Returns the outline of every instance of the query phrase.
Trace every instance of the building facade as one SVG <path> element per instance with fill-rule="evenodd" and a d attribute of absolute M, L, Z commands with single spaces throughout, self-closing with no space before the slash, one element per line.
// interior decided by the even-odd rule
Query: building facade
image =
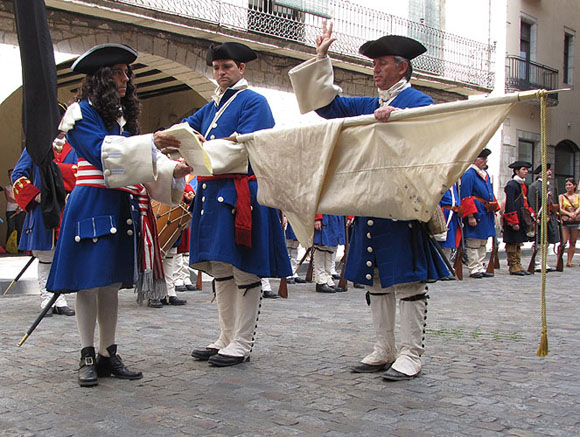
<path fill-rule="evenodd" d="M 533 89 L 553 90 L 566 88 L 571 90 L 550 95 L 547 113 L 547 160 L 552 164 L 558 192 L 564 192 L 564 178 L 571 177 L 578 181 L 580 174 L 580 107 L 578 103 L 580 96 L 580 56 L 578 52 L 576 39 L 580 18 L 580 3 L 576 0 L 560 0 L 556 2 L 537 0 L 508 0 L 506 15 L 506 49 L 505 92 Z M 540 136 L 540 109 L 537 103 L 526 103 L 513 108 L 503 126 L 502 162 L 500 176 L 500 186 L 504 187 L 511 176 L 511 170 L 506 167 L 511 162 L 518 159 L 525 160 L 533 163 L 534 168 L 541 163 Z"/>

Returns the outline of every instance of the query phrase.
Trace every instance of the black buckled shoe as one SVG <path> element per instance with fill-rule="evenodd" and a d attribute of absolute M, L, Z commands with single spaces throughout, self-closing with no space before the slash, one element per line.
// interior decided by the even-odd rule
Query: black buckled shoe
<path fill-rule="evenodd" d="M 186 284 L 185 286 L 188 291 L 197 291 L 199 290 L 196 285 L 192 284 Z"/>
<path fill-rule="evenodd" d="M 480 279 L 484 277 L 483 273 L 481 272 L 476 272 L 469 275 L 472 278 Z"/>
<path fill-rule="evenodd" d="M 279 295 L 271 290 L 263 290 L 263 297 L 266 298 L 275 299 L 279 298 Z"/>
<path fill-rule="evenodd" d="M 483 278 L 489 278 L 494 277 L 494 274 L 492 273 L 483 272 L 481 273 Z"/>
<path fill-rule="evenodd" d="M 295 276 L 294 281 L 296 284 L 300 284 L 307 283 L 306 279 L 304 279 L 300 277 L 296 277 Z"/>
<path fill-rule="evenodd" d="M 172 305 L 181 306 L 186 304 L 188 302 L 184 299 L 180 299 L 175 296 L 169 296 L 160 300 L 161 304 L 164 305 Z"/>
<path fill-rule="evenodd" d="M 353 283 L 353 287 L 359 289 L 363 289 L 365 288 L 364 285 L 357 283 Z"/>
<path fill-rule="evenodd" d="M 147 305 L 148 307 L 153 308 L 162 308 L 163 306 L 160 299 L 149 299 Z"/>
<path fill-rule="evenodd" d="M 98 385 L 98 380 L 95 362 L 95 351 L 94 347 L 86 347 L 81 350 L 81 357 L 79 365 L 78 374 L 78 382 L 81 387 L 90 387 Z"/>
<path fill-rule="evenodd" d="M 179 285 L 175 286 L 175 291 L 179 292 L 183 292 L 187 291 L 187 289 L 186 285 Z"/>
<path fill-rule="evenodd" d="M 337 291 L 332 287 L 331 287 L 326 284 L 316 284 L 316 292 L 323 293 L 334 293 Z"/>
<path fill-rule="evenodd" d="M 294 277 L 287 277 L 286 280 L 287 284 L 295 284 L 296 282 Z"/>
<path fill-rule="evenodd" d="M 338 286 L 338 285 L 333 287 L 336 293 L 337 292 L 345 292 L 348 290 L 346 289 Z"/>
<path fill-rule="evenodd" d="M 209 360 L 209 358 L 215 355 L 219 352 L 219 349 L 215 348 L 205 348 L 203 349 L 194 349 L 191 354 L 192 357 L 197 359 L 201 361 L 205 361 Z"/>
<path fill-rule="evenodd" d="M 221 367 L 226 367 L 236 365 L 244 362 L 245 361 L 249 361 L 249 357 L 245 357 L 229 356 L 225 355 L 215 354 L 209 358 L 208 362 L 214 366 Z"/>
<path fill-rule="evenodd" d="M 521 276 L 527 276 L 527 272 L 525 272 L 522 270 L 520 271 L 510 272 L 510 275 Z"/>
<path fill-rule="evenodd" d="M 67 306 L 62 306 L 60 307 L 53 307 L 52 312 L 55 314 L 63 315 L 68 316 L 73 316 L 75 315 L 75 311 L 69 307 Z"/>
<path fill-rule="evenodd" d="M 106 357 L 99 353 L 96 360 L 96 370 L 99 377 L 107 377 L 112 376 L 120 379 L 135 380 L 141 379 L 143 376 L 142 372 L 129 370 L 122 361 L 120 356 L 117 353 L 117 345 L 112 345 L 106 348 L 110 356 Z"/>
<path fill-rule="evenodd" d="M 388 381 L 400 381 L 409 380 L 414 378 L 418 376 L 420 372 L 414 375 L 409 376 L 396 370 L 392 368 L 389 368 L 382 376 L 383 380 Z"/>
<path fill-rule="evenodd" d="M 362 363 L 358 365 L 351 367 L 351 372 L 354 373 L 372 373 L 379 372 L 384 370 L 389 366 L 386 364 L 381 364 L 375 365 Z"/>

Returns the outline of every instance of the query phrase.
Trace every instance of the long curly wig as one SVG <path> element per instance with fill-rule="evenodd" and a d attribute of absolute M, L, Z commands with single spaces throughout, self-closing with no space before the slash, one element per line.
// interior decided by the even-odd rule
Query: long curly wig
<path fill-rule="evenodd" d="M 133 82 L 134 73 L 130 66 L 128 66 L 128 79 L 126 93 L 122 99 L 118 96 L 114 79 L 112 67 L 105 66 L 100 68 L 95 72 L 86 76 L 81 83 L 81 87 L 76 96 L 77 101 L 85 99 L 89 99 L 93 106 L 102 118 L 107 128 L 112 129 L 117 123 L 118 119 L 122 114 L 127 122 L 123 129 L 134 135 L 140 134 L 139 118 L 141 111 L 141 105 L 136 94 L 136 88 Z"/>

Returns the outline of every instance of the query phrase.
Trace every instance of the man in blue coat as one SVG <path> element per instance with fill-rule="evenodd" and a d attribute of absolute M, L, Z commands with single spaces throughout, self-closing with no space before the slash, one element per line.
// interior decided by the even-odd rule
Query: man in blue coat
<path fill-rule="evenodd" d="M 196 269 L 204 271 L 215 277 L 215 289 L 220 327 L 219 338 L 206 347 L 194 350 L 191 356 L 219 367 L 235 365 L 248 360 L 254 343 L 256 326 L 262 297 L 261 278 L 290 276 L 291 271 L 278 211 L 257 204 L 257 182 L 246 155 L 240 152 L 226 167 L 239 170 L 207 177 L 198 176 L 198 187 L 192 213 L 190 249 L 190 264 Z M 213 68 L 214 77 L 218 84 L 213 100 L 184 121 L 209 140 L 228 137 L 234 133 L 245 134 L 274 127 L 274 119 L 266 99 L 261 95 L 249 89 L 244 74 L 247 63 L 257 58 L 256 53 L 245 45 L 231 42 L 210 47 L 206 63 Z"/>
<path fill-rule="evenodd" d="M 376 338 L 374 350 L 362 360 L 361 364 L 352 368 L 353 372 L 378 372 L 387 369 L 382 377 L 388 381 L 409 379 L 417 376 L 421 369 L 421 356 L 424 351 L 423 342 L 428 299 L 426 281 L 434 281 L 450 275 L 419 221 L 399 221 L 370 217 L 356 217 L 348 255 L 345 276 L 348 280 L 366 285 L 369 289 L 368 295 Z M 302 112 L 314 109 L 324 118 L 348 117 L 372 113 L 378 121 L 387 121 L 391 112 L 396 109 L 430 105 L 434 102 L 430 97 L 412 88 L 409 82 L 412 70 L 410 60 L 426 51 L 425 47 L 418 42 L 409 38 L 392 35 L 364 43 L 358 51 L 373 60 L 373 76 L 379 91 L 379 97 L 342 97 L 338 95 L 339 89 L 333 85 L 332 66 L 327 54 L 329 47 L 336 40 L 332 36 L 332 24 L 328 28 L 324 23 L 323 34 L 317 37 L 317 58 L 305 62 L 291 72 L 292 83 Z M 394 328 L 395 324 L 396 299 L 400 301 L 401 343 L 399 350 L 395 347 Z M 292 78 L 292 74 L 298 69 L 305 75 Z"/>
<path fill-rule="evenodd" d="M 46 284 L 51 268 L 59 229 L 46 229 L 40 205 L 41 189 L 41 178 L 38 166 L 34 164 L 28 151 L 24 149 L 12 173 L 12 179 L 15 198 L 20 207 L 26 212 L 23 228 L 23 234 L 19 242 L 19 250 L 31 252 L 38 260 L 37 274 L 41 298 L 41 309 L 47 305 L 53 295 L 46 290 Z M 53 144 L 54 160 L 60 169 L 66 192 L 70 193 L 74 187 L 76 179 L 77 163 L 77 155 L 70 145 L 64 140 L 64 132 L 60 132 Z M 56 301 L 52 309 L 46 316 L 52 316 L 52 313 L 70 316 L 74 316 L 75 312 L 68 306 L 65 297 L 61 294 Z M 63 116 L 66 106 L 59 104 Z"/>
<path fill-rule="evenodd" d="M 464 232 L 470 277 L 478 279 L 494 276 L 484 270 L 484 263 L 488 238 L 496 236 L 495 225 L 495 211 L 499 210 L 499 206 L 494 194 L 489 175 L 486 171 L 487 163 L 487 158 L 492 151 L 485 147 L 461 178 L 461 203 L 463 207 Z"/>

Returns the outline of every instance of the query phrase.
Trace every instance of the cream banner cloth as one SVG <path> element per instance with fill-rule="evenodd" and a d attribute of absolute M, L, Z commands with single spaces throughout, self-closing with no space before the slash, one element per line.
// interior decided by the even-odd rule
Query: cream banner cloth
<path fill-rule="evenodd" d="M 514 104 L 524 98 L 536 97 L 536 91 L 483 99 L 448 103 L 398 111 L 392 114 L 388 123 L 377 123 L 372 115 L 325 121 L 318 124 L 301 127 L 264 130 L 235 138 L 247 148 L 252 167 L 258 179 L 258 201 L 263 205 L 280 209 L 286 214 L 301 244 L 306 248 L 312 244 L 315 213 L 342 215 L 369 216 L 395 219 L 428 221 L 445 191 L 458 180 L 496 131 Z"/>

